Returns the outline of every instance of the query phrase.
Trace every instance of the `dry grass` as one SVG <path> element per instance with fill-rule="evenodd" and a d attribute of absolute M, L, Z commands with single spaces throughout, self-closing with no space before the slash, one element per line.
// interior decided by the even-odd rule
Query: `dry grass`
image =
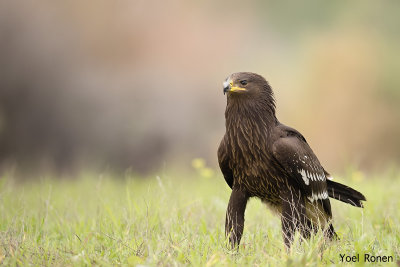
<path fill-rule="evenodd" d="M 207 178 L 200 172 L 190 178 L 186 175 L 164 175 L 158 178 L 141 179 L 137 177 L 115 177 L 104 175 L 83 175 L 73 180 L 43 179 L 37 182 L 17 183 L 6 174 L 0 180 L 0 263 L 7 266 L 46 265 L 50 266 L 81 265 L 144 265 L 148 266 L 163 265 L 169 266 L 182 265 L 209 266 L 221 265 L 254 266 L 306 266 L 341 265 L 340 254 L 352 255 L 368 253 L 372 255 L 392 255 L 395 262 L 384 266 L 395 266 L 400 257 L 400 206 L 398 194 L 400 187 L 400 175 L 391 173 L 381 177 L 360 179 L 359 173 L 350 173 L 346 179 L 347 183 L 364 193 L 368 200 L 363 210 L 333 200 L 334 223 L 341 240 L 325 244 L 321 234 L 314 236 L 311 240 L 299 242 L 299 235 L 291 252 L 287 255 L 283 245 L 279 218 L 273 214 L 258 200 L 251 200 L 248 206 L 244 234 L 239 252 L 227 249 L 224 234 L 225 211 L 230 191 L 220 175 L 207 174 Z"/>

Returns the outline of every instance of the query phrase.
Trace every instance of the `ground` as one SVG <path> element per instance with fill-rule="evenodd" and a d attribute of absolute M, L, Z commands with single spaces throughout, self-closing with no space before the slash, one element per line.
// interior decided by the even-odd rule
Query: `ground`
<path fill-rule="evenodd" d="M 321 233 L 308 241 L 296 242 L 289 254 L 285 251 L 281 235 L 280 220 L 258 200 L 252 198 L 246 212 L 245 232 L 238 252 L 227 249 L 224 233 L 225 211 L 229 197 L 230 190 L 219 172 L 200 168 L 196 173 L 176 174 L 161 172 L 146 179 L 135 175 L 82 174 L 72 179 L 41 178 L 35 182 L 16 182 L 10 174 L 3 174 L 0 179 L 0 263 L 9 266 L 41 265 L 48 266 L 82 265 L 171 266 L 191 265 L 198 266 L 217 266 L 222 265 L 235 266 L 308 266 L 343 265 L 340 255 L 353 256 L 360 255 L 359 266 L 364 264 L 364 254 L 376 256 L 393 256 L 393 262 L 380 264 L 386 266 L 396 266 L 400 260 L 400 202 L 398 194 L 400 187 L 400 172 L 388 171 L 382 176 L 368 176 L 354 170 L 336 180 L 352 186 L 366 195 L 365 209 L 358 209 L 332 199 L 335 227 L 341 240 L 324 244 Z"/>

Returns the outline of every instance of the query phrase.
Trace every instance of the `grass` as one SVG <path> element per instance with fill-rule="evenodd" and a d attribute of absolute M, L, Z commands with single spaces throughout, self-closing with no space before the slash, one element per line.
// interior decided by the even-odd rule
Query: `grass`
<path fill-rule="evenodd" d="M 4 175 L 0 180 L 0 264 L 11 266 L 41 265 L 48 266 L 94 265 L 107 266 L 113 265 L 178 266 L 182 265 L 209 266 L 227 265 L 232 266 L 305 266 L 344 265 L 340 260 L 340 254 L 353 255 L 360 254 L 360 266 L 364 264 L 362 258 L 364 254 L 394 256 L 394 263 L 380 263 L 385 266 L 395 266 L 400 259 L 400 204 L 399 199 L 400 173 L 392 173 L 379 178 L 364 177 L 355 171 L 345 177 L 346 183 L 362 191 L 369 199 L 363 210 L 332 200 L 335 225 L 341 240 L 325 244 L 320 233 L 310 240 L 301 242 L 297 240 L 289 254 L 285 251 L 282 240 L 279 218 L 273 214 L 258 200 L 252 198 L 246 212 L 245 230 L 239 252 L 227 249 L 224 234 L 225 211 L 230 192 L 221 175 L 203 170 L 191 175 L 161 175 L 157 178 L 142 179 L 129 174 L 122 178 L 105 175 L 82 174 L 74 180 L 44 179 L 34 182 L 16 183 L 11 176 Z"/>

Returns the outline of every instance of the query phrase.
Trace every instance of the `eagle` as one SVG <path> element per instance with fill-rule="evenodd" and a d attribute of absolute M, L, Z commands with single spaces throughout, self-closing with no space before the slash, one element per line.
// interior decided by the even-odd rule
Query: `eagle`
<path fill-rule="evenodd" d="M 366 200 L 363 194 L 345 185 L 332 181 L 329 173 L 325 170 L 302 134 L 298 131 L 279 122 L 275 113 L 275 101 L 272 89 L 268 82 L 260 75 L 249 72 L 239 72 L 230 75 L 223 83 L 223 94 L 227 93 L 227 104 L 225 112 L 225 120 L 226 131 L 218 149 L 218 159 L 219 165 L 226 182 L 232 190 L 226 212 L 225 233 L 232 248 L 238 247 L 243 233 L 245 209 L 249 198 L 256 197 L 280 214 L 283 238 L 286 249 L 290 249 L 296 231 L 299 231 L 302 237 L 309 238 L 312 233 L 322 229 L 327 239 L 337 238 L 332 222 L 332 212 L 329 198 L 333 198 L 357 207 L 363 207 L 362 201 Z"/>

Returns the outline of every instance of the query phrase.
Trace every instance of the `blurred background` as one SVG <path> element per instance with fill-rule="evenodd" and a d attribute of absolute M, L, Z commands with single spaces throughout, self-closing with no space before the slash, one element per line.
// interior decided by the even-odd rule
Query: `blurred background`
<path fill-rule="evenodd" d="M 256 72 L 267 78 L 276 93 L 278 120 L 302 132 L 326 169 L 334 173 L 352 166 L 368 171 L 396 165 L 400 162 L 400 18 L 400 2 L 396 1 L 297 1 L 155 1 L 151 0 L 43 1 L 32 0 L 22 1 L 5 0 L 0 2 L 0 163 L 2 171 L 13 168 L 26 173 L 53 171 L 67 173 L 87 168 L 94 169 L 130 170 L 144 174 L 170 167 L 188 168 L 193 158 L 204 158 L 209 166 L 217 167 L 216 151 L 225 130 L 224 115 L 226 99 L 222 93 L 222 82 L 231 72 L 246 71 Z"/>

